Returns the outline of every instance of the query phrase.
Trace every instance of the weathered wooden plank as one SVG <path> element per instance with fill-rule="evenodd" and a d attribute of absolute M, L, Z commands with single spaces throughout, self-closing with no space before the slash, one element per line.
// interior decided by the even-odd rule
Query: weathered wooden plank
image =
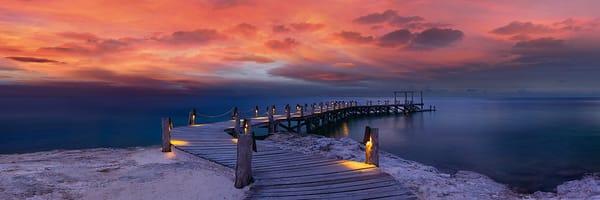
<path fill-rule="evenodd" d="M 252 198 L 267 199 L 283 198 L 288 199 L 305 199 L 322 198 L 331 199 L 336 198 L 350 199 L 348 198 L 362 199 L 376 197 L 400 196 L 406 194 L 411 194 L 397 185 L 393 185 L 391 186 L 380 187 L 376 188 L 362 189 L 351 191 L 336 192 L 319 194 L 303 195 L 286 195 L 285 193 L 281 194 L 266 195 L 264 194 L 256 194 L 252 195 Z"/>
<path fill-rule="evenodd" d="M 364 190 L 377 188 L 384 187 L 397 186 L 398 184 L 397 182 L 392 180 L 393 181 L 384 181 L 371 183 L 351 185 L 348 185 L 344 187 L 333 187 L 317 189 L 307 190 L 301 190 L 273 191 L 265 190 L 252 192 L 258 196 L 293 196 L 306 195 L 327 194 L 354 191 Z"/>
<path fill-rule="evenodd" d="M 255 171 L 267 172 L 276 171 L 282 171 L 300 169 L 305 169 L 309 167 L 315 167 L 340 164 L 340 163 L 345 161 L 325 161 L 319 160 L 321 161 L 316 161 L 308 162 L 292 165 L 285 165 L 272 166 L 261 168 L 255 167 Z"/>
<path fill-rule="evenodd" d="M 262 179 L 274 179 L 293 178 L 297 177 L 308 178 L 327 175 L 336 175 L 341 173 L 346 172 L 358 171 L 368 169 L 373 169 L 375 166 L 364 166 L 366 167 L 354 168 L 347 168 L 343 169 L 331 167 L 328 167 L 316 169 L 308 169 L 292 171 L 276 172 L 270 172 L 262 173 L 260 177 Z"/>
<path fill-rule="evenodd" d="M 264 178 L 260 177 L 260 182 L 257 182 L 257 185 L 265 185 L 263 186 L 272 185 L 287 185 L 305 183 L 321 182 L 324 181 L 341 179 L 357 177 L 369 175 L 373 175 L 380 174 L 380 172 L 371 168 L 369 169 L 358 170 L 336 173 L 322 175 L 318 175 L 307 177 L 302 177 L 280 178 Z"/>
<path fill-rule="evenodd" d="M 306 186 L 282 188 L 265 187 L 261 188 L 254 188 L 253 192 L 254 191 L 269 192 L 290 192 L 311 191 L 324 190 L 329 189 L 349 187 L 360 186 L 358 185 L 374 184 L 382 182 L 386 182 L 395 181 L 392 177 L 381 176 L 383 177 L 377 177 L 368 179 L 351 181 L 352 182 L 346 182 L 330 183 L 326 185 L 318 185 Z"/>

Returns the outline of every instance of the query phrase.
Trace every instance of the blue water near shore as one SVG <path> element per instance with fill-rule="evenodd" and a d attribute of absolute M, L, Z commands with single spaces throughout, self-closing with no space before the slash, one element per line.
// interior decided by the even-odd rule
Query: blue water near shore
<path fill-rule="evenodd" d="M 437 106 L 438 112 L 419 113 L 409 116 L 386 116 L 350 119 L 338 126 L 334 126 L 323 132 L 336 137 L 348 136 L 357 140 L 362 140 L 365 125 L 379 128 L 382 149 L 407 159 L 413 160 L 445 170 L 469 170 L 484 174 L 499 182 L 508 184 L 519 192 L 552 191 L 558 185 L 566 181 L 577 179 L 587 173 L 600 172 L 600 99 L 558 99 L 554 98 L 538 99 L 477 99 L 451 98 L 428 101 Z"/>
<path fill-rule="evenodd" d="M 471 170 L 487 175 L 522 192 L 530 192 L 538 190 L 550 191 L 557 185 L 565 181 L 577 179 L 586 173 L 600 172 L 600 99 L 588 98 L 520 98 L 516 99 L 484 98 L 435 98 L 426 100 L 426 104 L 435 104 L 438 112 L 420 113 L 410 116 L 378 116 L 352 119 L 320 131 L 330 136 L 347 136 L 360 140 L 366 125 L 379 128 L 383 149 L 402 157 L 446 170 Z M 195 107 L 199 113 L 218 115 L 237 105 L 246 115 L 250 115 L 253 107 L 258 104 L 263 112 L 267 105 L 275 104 L 281 106 L 287 103 L 308 103 L 331 99 L 326 97 L 304 98 L 225 97 L 217 98 L 187 97 L 130 97 L 126 98 L 106 97 L 62 97 L 58 98 L 38 97 L 16 97 L 12 98 L 0 98 L 0 154 L 32 152 L 45 150 L 105 147 L 123 147 L 157 145 L 160 141 L 160 118 L 166 116 L 174 117 L 176 125 L 184 125 L 190 108 Z M 225 120 L 227 115 L 211 118 L 200 117 L 199 122 L 211 122 Z"/>

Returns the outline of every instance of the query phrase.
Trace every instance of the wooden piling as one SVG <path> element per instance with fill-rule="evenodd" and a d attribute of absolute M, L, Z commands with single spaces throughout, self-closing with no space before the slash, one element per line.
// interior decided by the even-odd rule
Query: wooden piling
<path fill-rule="evenodd" d="M 268 133 L 275 133 L 275 126 L 276 126 L 273 114 L 273 112 L 269 112 L 267 113 L 268 115 Z"/>
<path fill-rule="evenodd" d="M 379 166 L 379 143 L 378 138 L 379 140 L 378 132 L 378 128 L 370 128 L 370 137 L 369 141 L 365 144 L 366 162 L 368 164 L 372 164 L 376 166 Z"/>
<path fill-rule="evenodd" d="M 236 163 L 235 182 L 234 186 L 239 189 L 244 187 L 248 185 L 253 182 L 252 171 L 252 159 L 253 139 L 252 135 L 250 132 L 250 128 L 249 120 L 244 120 L 244 133 L 239 135 L 237 145 L 237 158 Z"/>
<path fill-rule="evenodd" d="M 371 127 L 367 126 L 365 128 L 363 140 L 362 144 L 366 144 L 370 139 L 370 128 Z"/>
<path fill-rule="evenodd" d="M 240 120 L 239 116 L 235 116 L 237 117 L 234 117 L 234 135 L 239 135 L 240 131 L 241 131 L 240 126 Z"/>
<path fill-rule="evenodd" d="M 291 112 L 290 108 L 291 109 L 289 104 L 287 104 L 284 109 L 285 111 L 286 118 L 289 122 L 289 120 L 291 117 Z"/>
<path fill-rule="evenodd" d="M 232 114 L 231 119 L 235 119 L 236 117 L 239 118 L 239 112 L 237 107 L 234 107 Z"/>
<path fill-rule="evenodd" d="M 170 144 L 171 136 L 171 119 L 167 117 L 168 118 L 163 118 L 161 119 L 162 123 L 161 122 L 162 132 L 162 152 L 171 152 L 171 142 Z"/>

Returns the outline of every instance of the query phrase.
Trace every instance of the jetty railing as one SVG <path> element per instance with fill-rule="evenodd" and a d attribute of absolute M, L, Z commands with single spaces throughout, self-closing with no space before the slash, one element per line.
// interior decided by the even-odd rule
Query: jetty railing
<path fill-rule="evenodd" d="M 281 131 L 301 134 L 307 133 L 332 123 L 336 123 L 349 117 L 368 115 L 391 114 L 401 114 L 408 115 L 412 113 L 420 112 L 435 111 L 435 106 L 425 107 L 422 101 L 418 104 L 411 100 L 406 100 L 400 104 L 395 98 L 393 102 L 386 100 L 377 100 L 375 104 L 372 100 L 367 100 L 363 105 L 356 101 L 330 101 L 318 102 L 310 104 L 296 104 L 295 109 L 291 109 L 290 104 L 285 105 L 281 114 L 277 114 L 277 110 L 275 105 L 267 106 L 265 116 L 260 115 L 259 105 L 246 112 L 240 112 L 236 106 L 226 112 L 216 115 L 199 114 L 196 109 L 192 109 L 188 115 L 188 125 L 193 126 L 197 125 L 198 116 L 207 117 L 224 117 L 229 115 L 232 122 L 231 126 L 223 131 L 230 133 L 233 137 L 237 138 L 237 152 L 235 174 L 235 188 L 242 188 L 252 183 L 252 151 L 256 152 L 256 145 L 253 127 L 258 128 L 266 128 L 270 135 Z M 379 133 L 377 128 L 366 127 L 362 143 L 365 145 L 365 163 L 377 166 L 379 166 Z M 162 118 L 162 152 L 171 152 L 171 131 L 173 127 L 173 121 L 169 118 Z M 242 119 L 243 116 L 252 116 L 247 118 Z M 301 132 L 304 126 L 305 132 Z"/>

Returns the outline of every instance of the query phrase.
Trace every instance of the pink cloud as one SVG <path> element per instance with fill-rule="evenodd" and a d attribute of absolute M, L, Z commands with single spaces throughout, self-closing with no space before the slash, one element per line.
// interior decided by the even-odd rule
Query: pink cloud
<path fill-rule="evenodd" d="M 265 41 L 265 46 L 266 46 L 271 49 L 276 50 L 289 50 L 294 48 L 300 44 L 299 42 L 292 38 L 287 38 L 283 40 L 270 40 L 266 42 Z"/>

